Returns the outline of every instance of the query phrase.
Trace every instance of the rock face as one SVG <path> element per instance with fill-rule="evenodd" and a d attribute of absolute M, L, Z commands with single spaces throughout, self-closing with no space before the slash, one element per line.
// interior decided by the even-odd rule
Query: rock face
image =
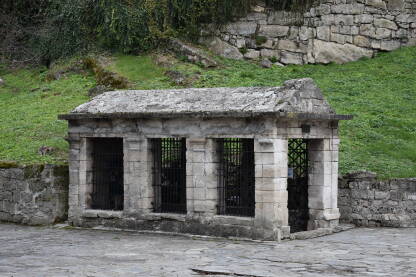
<path fill-rule="evenodd" d="M 357 60 L 362 57 L 372 57 L 374 51 L 364 48 L 360 47 L 350 44 L 339 44 L 332 42 L 327 42 L 319 40 L 314 40 L 313 49 L 313 54 L 315 58 L 316 63 L 320 63 L 325 64 L 332 62 L 340 64 L 348 62 Z"/>
<path fill-rule="evenodd" d="M 169 43 L 169 49 L 176 53 L 187 58 L 190 62 L 203 64 L 202 65 L 205 67 L 216 67 L 217 65 L 216 61 L 204 54 L 201 50 L 186 43 L 177 39 L 171 39 Z"/>
<path fill-rule="evenodd" d="M 327 63 L 331 62 L 342 63 L 354 61 L 362 57 L 371 57 L 378 51 L 391 51 L 404 46 L 416 45 L 416 0 L 357 0 L 347 1 L 329 0 L 312 8 L 303 14 L 297 14 L 285 11 L 272 11 L 259 2 L 248 15 L 219 29 L 212 26 L 207 26 L 211 31 L 202 33 L 210 36 L 211 49 L 216 53 L 232 59 L 243 59 L 237 49 L 245 48 L 244 58 L 252 60 L 274 59 L 283 64 Z"/>
<path fill-rule="evenodd" d="M 217 37 L 209 37 L 211 38 L 206 38 L 201 40 L 200 42 L 210 48 L 214 53 L 223 57 L 238 60 L 240 60 L 244 58 L 243 54 L 241 53 L 240 52 L 238 48 L 222 40 Z"/>

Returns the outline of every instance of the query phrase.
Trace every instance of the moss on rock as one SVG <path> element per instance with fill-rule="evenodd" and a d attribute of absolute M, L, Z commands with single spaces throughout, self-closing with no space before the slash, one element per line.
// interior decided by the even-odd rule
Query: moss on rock
<path fill-rule="evenodd" d="M 18 168 L 19 166 L 16 162 L 12 161 L 0 161 L 0 169 L 7 169 L 14 168 Z"/>

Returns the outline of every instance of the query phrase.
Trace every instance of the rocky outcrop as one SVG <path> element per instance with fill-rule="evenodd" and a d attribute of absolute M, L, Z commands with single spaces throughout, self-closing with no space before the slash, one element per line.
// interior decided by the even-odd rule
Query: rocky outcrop
<path fill-rule="evenodd" d="M 208 38 L 201 39 L 200 42 L 210 48 L 210 50 L 214 52 L 214 53 L 223 57 L 232 59 L 239 60 L 243 59 L 244 57 L 240 52 L 238 48 L 222 40 L 217 37 L 206 37 Z"/>
<path fill-rule="evenodd" d="M 189 62 L 198 63 L 208 68 L 209 67 L 215 67 L 217 66 L 217 62 L 213 59 L 204 54 L 201 50 L 184 42 L 177 39 L 171 39 L 168 44 L 168 48 L 176 54 L 185 57 Z"/>
<path fill-rule="evenodd" d="M 320 40 L 313 40 L 313 48 L 312 52 L 316 63 L 320 63 L 325 64 L 332 62 L 338 63 L 340 64 L 348 62 L 357 60 L 362 57 L 372 57 L 373 51 L 362 47 L 358 47 L 354 45 L 350 44 L 339 44 L 332 42 L 328 42 Z"/>
<path fill-rule="evenodd" d="M 230 23 L 218 29 L 208 25 L 202 34 L 201 42 L 207 41 L 206 36 L 211 36 L 206 44 L 217 54 L 231 59 L 277 59 L 280 63 L 287 64 L 328 63 L 332 62 L 343 63 L 357 60 L 362 57 L 372 57 L 378 51 L 391 51 L 403 46 L 409 46 L 416 45 L 416 0 L 327 0 L 309 10 L 302 15 L 284 11 L 273 11 L 260 4 L 253 8 L 253 12 L 235 22 Z M 244 55 L 238 52 L 243 50 Z"/>

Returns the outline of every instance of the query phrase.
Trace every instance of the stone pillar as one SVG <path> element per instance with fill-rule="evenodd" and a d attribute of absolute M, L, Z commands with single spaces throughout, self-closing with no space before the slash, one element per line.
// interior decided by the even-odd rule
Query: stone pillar
<path fill-rule="evenodd" d="M 79 197 L 80 193 L 79 191 L 80 177 L 80 154 L 81 142 L 79 136 L 70 135 L 68 140 L 69 144 L 69 184 L 68 207 L 68 215 L 69 221 L 73 220 L 77 217 L 80 212 L 80 201 Z"/>
<path fill-rule="evenodd" d="M 78 207 L 80 208 L 80 212 L 90 208 L 91 202 L 92 201 L 91 197 L 93 177 L 93 169 L 92 144 L 89 139 L 84 137 L 80 139 L 79 172 L 79 192 L 78 190 L 79 200 Z"/>
<path fill-rule="evenodd" d="M 186 165 L 187 169 L 187 209 L 188 215 L 193 216 L 203 215 L 206 216 L 215 215 L 217 210 L 217 199 L 218 195 L 217 186 L 217 169 L 215 140 L 209 139 L 199 139 L 191 138 L 187 140 L 187 161 Z"/>
<path fill-rule="evenodd" d="M 152 178 L 152 165 L 151 142 L 143 137 L 130 137 L 125 139 L 124 140 L 124 211 L 131 213 L 147 213 L 152 212 L 153 193 Z"/>
<path fill-rule="evenodd" d="M 278 240 L 283 236 L 289 235 L 290 231 L 288 224 L 288 211 L 287 204 L 288 200 L 287 183 L 288 161 L 288 143 L 287 139 L 255 139 L 255 199 L 256 203 L 255 216 L 255 225 L 275 232 L 275 239 Z"/>
<path fill-rule="evenodd" d="M 337 226 L 340 215 L 337 205 L 338 183 L 338 151 L 339 139 L 314 139 L 309 141 L 309 186 L 308 190 L 309 200 L 308 198 L 310 219 L 308 225 L 308 229 L 312 229 Z"/>

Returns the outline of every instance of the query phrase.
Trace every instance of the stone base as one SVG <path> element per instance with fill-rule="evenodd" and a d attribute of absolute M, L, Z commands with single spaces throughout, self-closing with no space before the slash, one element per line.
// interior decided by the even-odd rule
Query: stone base
<path fill-rule="evenodd" d="M 149 231 L 177 233 L 228 238 L 244 238 L 256 240 L 273 241 L 279 241 L 283 238 L 288 238 L 290 234 L 288 226 L 280 227 L 276 227 L 272 230 L 254 225 L 254 218 L 242 218 L 230 216 L 221 216 L 203 217 L 175 214 L 151 214 L 138 216 L 134 216 L 111 212 L 101 211 L 94 212 L 88 211 L 83 214 L 83 216 L 69 219 L 69 224 L 76 227 L 81 227 L 92 228 L 101 226 L 107 228 L 116 228 L 128 230 Z"/>

